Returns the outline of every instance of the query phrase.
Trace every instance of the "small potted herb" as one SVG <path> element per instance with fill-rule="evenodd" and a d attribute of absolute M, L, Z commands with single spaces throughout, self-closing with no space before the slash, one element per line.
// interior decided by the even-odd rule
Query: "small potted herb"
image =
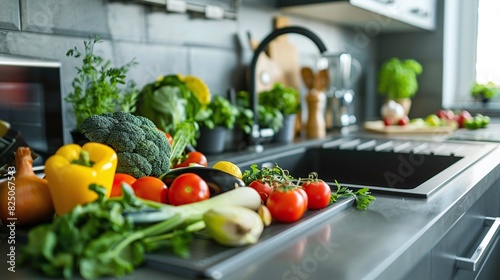
<path fill-rule="evenodd" d="M 82 65 L 76 68 L 77 75 L 72 82 L 73 91 L 63 99 L 72 106 L 73 112 L 76 122 L 76 127 L 72 134 L 75 142 L 79 143 L 78 137 L 80 124 L 88 117 L 105 113 L 118 111 L 131 112 L 135 110 L 136 99 L 138 94 L 133 81 L 125 82 L 126 75 L 129 69 L 138 63 L 133 60 L 122 66 L 117 68 L 111 67 L 111 62 L 93 53 L 95 44 L 101 42 L 100 37 L 96 36 L 94 38 L 84 42 L 84 51 L 80 52 L 77 47 L 75 47 L 67 51 L 66 56 L 82 59 Z"/>
<path fill-rule="evenodd" d="M 411 106 L 411 98 L 415 95 L 418 90 L 418 83 L 417 76 L 422 73 L 422 67 L 420 63 L 413 59 L 407 59 L 403 60 L 396 58 L 391 58 L 383 63 L 378 74 L 378 91 L 387 97 L 387 100 L 393 100 L 403 105 L 407 116 Z"/>
<path fill-rule="evenodd" d="M 223 152 L 224 148 L 226 132 L 234 127 L 237 117 L 239 113 L 237 107 L 232 105 L 227 99 L 219 95 L 214 95 L 212 101 L 206 105 L 197 116 L 197 121 L 200 128 L 200 136 L 197 142 L 197 150 L 204 153 L 210 154 Z"/>
<path fill-rule="evenodd" d="M 252 127 L 254 123 L 253 117 L 254 117 L 253 111 L 250 109 L 249 93 L 246 91 L 238 91 L 236 98 L 236 102 L 239 114 L 236 120 L 236 125 L 248 136 L 251 132 Z M 268 128 L 275 132 L 279 130 L 283 125 L 283 115 L 278 108 L 271 106 L 265 106 L 261 104 L 257 104 L 258 118 L 258 123 L 261 128 Z M 272 139 L 266 139 L 264 142 L 270 141 Z"/>
<path fill-rule="evenodd" d="M 275 110 L 282 114 L 282 120 L 277 130 L 275 125 L 274 127 L 275 135 L 273 140 L 276 142 L 291 142 L 294 137 L 296 116 L 299 109 L 299 94 L 293 87 L 287 87 L 280 83 L 276 83 L 271 90 L 265 91 L 259 93 L 259 104 L 263 106 L 263 111 L 268 111 L 264 115 L 272 116 L 272 112 Z M 279 120 L 276 115 L 272 117 Z"/>
<path fill-rule="evenodd" d="M 487 103 L 490 99 L 494 97 L 500 93 L 500 86 L 492 82 L 489 82 L 485 84 L 475 82 L 472 87 L 471 92 L 471 94 L 474 98 L 483 103 Z"/>

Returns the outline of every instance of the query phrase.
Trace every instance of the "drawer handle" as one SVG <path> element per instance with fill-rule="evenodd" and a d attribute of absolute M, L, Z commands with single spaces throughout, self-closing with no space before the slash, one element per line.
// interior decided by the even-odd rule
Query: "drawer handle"
<path fill-rule="evenodd" d="M 470 258 L 456 257 L 456 263 L 458 268 L 472 271 L 476 271 L 484 257 L 489 248 L 494 242 L 493 242 L 499 230 L 500 226 L 500 218 L 496 218 L 486 217 L 485 219 L 486 225 L 492 225 Z"/>
<path fill-rule="evenodd" d="M 390 5 L 388 4 L 392 4 L 396 1 L 394 0 L 375 0 L 375 1 L 380 3 L 383 4 Z"/>
<path fill-rule="evenodd" d="M 428 17 L 430 13 L 428 11 L 421 8 L 414 8 L 410 10 L 411 13 L 417 16 L 424 17 Z"/>

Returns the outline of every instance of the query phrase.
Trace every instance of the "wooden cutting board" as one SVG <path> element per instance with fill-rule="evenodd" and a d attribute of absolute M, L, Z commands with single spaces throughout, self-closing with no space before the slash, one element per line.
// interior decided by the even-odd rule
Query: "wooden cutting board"
<path fill-rule="evenodd" d="M 451 133 L 457 129 L 457 125 L 451 124 L 444 126 L 431 126 L 419 124 L 409 124 L 405 126 L 391 125 L 393 126 L 385 126 L 382 120 L 378 121 L 369 121 L 365 122 L 363 126 L 365 130 L 375 132 L 387 134 L 434 134 Z"/>
<path fill-rule="evenodd" d="M 283 85 L 296 89 L 300 94 L 301 88 L 301 74 L 298 51 L 288 40 L 287 35 L 281 35 L 270 42 L 268 46 L 268 51 L 270 59 L 278 64 L 283 73 Z M 281 16 L 276 16 L 274 19 L 274 29 L 284 28 L 290 25 L 287 17 Z M 299 135 L 302 125 L 302 113 L 299 111 L 295 126 L 295 133 Z"/>
<path fill-rule="evenodd" d="M 281 35 L 276 38 L 270 42 L 268 47 L 269 57 L 278 64 L 283 72 L 284 78 L 284 84 L 294 88 L 300 91 L 301 85 L 300 69 L 299 56 L 296 47 L 291 44 L 288 40 L 287 35 Z M 274 28 L 277 29 L 289 26 L 289 21 L 287 17 L 282 16 L 278 16 L 274 18 Z"/>
<path fill-rule="evenodd" d="M 255 71 L 256 79 L 256 92 L 259 93 L 266 90 L 271 90 L 275 83 L 285 83 L 284 73 L 280 66 L 277 62 L 270 58 L 266 52 L 262 52 L 259 56 L 257 62 Z M 248 42 L 252 50 L 256 49 L 260 43 L 252 39 L 250 34 L 248 31 L 247 36 Z M 248 79 L 248 72 L 247 77 Z"/>

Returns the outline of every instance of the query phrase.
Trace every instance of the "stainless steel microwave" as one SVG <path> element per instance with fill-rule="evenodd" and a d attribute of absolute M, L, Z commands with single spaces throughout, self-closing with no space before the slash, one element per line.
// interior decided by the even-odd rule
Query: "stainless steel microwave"
<path fill-rule="evenodd" d="M 53 153 L 64 143 L 63 136 L 62 104 L 61 95 L 60 62 L 51 60 L 7 54 L 0 53 L 0 119 L 9 122 L 12 129 L 18 131 L 25 141 L 39 156 L 34 162 L 35 168 L 42 166 L 46 158 Z"/>

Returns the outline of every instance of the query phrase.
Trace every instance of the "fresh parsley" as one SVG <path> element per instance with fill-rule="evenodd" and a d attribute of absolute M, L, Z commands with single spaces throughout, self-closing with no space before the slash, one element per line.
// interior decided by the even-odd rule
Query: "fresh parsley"
<path fill-rule="evenodd" d="M 371 203 L 375 200 L 375 197 L 371 195 L 371 193 L 368 188 L 364 188 L 360 189 L 355 192 L 345 187 L 340 186 L 336 180 L 335 183 L 337 188 L 336 192 L 332 192 L 330 200 L 332 202 L 336 202 L 338 198 L 345 197 L 354 197 L 356 202 L 357 209 L 365 211 Z"/>
<path fill-rule="evenodd" d="M 100 56 L 94 54 L 94 48 L 96 44 L 102 42 L 97 35 L 92 40 L 84 41 L 84 51 L 82 52 L 76 47 L 67 51 L 66 56 L 77 58 L 82 58 L 82 65 L 76 68 L 77 74 L 72 83 L 73 91 L 66 96 L 64 100 L 72 105 L 77 127 L 88 117 L 105 113 L 119 111 L 130 112 L 134 112 L 138 93 L 135 82 L 131 81 L 125 82 L 126 75 L 129 69 L 138 64 L 134 59 L 120 67 L 111 67 L 111 61 L 107 60 Z"/>

